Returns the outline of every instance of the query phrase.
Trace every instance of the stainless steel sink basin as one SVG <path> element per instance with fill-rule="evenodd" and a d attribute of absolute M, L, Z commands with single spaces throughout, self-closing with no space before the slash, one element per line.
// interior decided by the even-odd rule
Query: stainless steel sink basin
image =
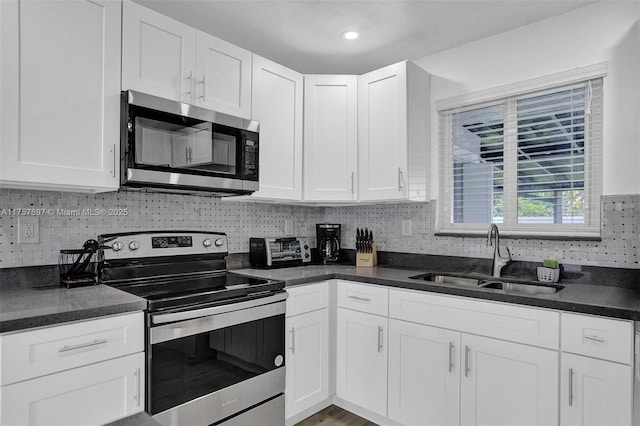
<path fill-rule="evenodd" d="M 481 279 L 472 278 L 460 276 L 452 275 L 444 275 L 432 273 L 428 273 L 410 277 L 410 279 L 417 279 L 436 283 L 449 284 L 461 285 L 465 286 L 478 287 L 482 283 Z"/>
<path fill-rule="evenodd" d="M 484 282 L 480 285 L 483 288 L 503 290 L 509 292 L 513 292 L 538 295 L 539 294 L 555 294 L 565 287 L 558 285 L 553 285 L 537 284 L 533 283 L 529 284 L 497 281 L 490 281 L 488 282 Z"/>
<path fill-rule="evenodd" d="M 560 285 L 521 281 L 522 282 L 512 282 L 512 279 L 503 279 L 496 277 L 471 277 L 463 275 L 430 273 L 426 273 L 410 277 L 408 278 L 442 284 L 450 284 L 468 287 L 490 289 L 500 290 L 511 293 L 516 293 L 536 295 L 541 295 L 554 294 L 565 288 Z"/>

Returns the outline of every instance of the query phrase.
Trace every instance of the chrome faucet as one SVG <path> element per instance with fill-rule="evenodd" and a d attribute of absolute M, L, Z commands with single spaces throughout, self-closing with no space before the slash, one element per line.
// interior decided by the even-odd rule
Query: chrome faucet
<path fill-rule="evenodd" d="M 495 234 L 495 242 L 493 259 L 492 266 L 492 276 L 497 277 L 501 277 L 501 269 L 508 264 L 512 260 L 511 255 L 509 248 L 505 246 L 507 252 L 507 256 L 503 256 L 500 254 L 499 239 L 499 231 L 497 225 L 492 223 L 489 228 L 487 236 L 487 246 L 493 245 L 492 241 Z"/>

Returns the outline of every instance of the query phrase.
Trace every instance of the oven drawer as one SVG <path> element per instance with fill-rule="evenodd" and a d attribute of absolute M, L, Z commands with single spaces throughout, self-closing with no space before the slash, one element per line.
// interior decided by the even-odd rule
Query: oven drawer
<path fill-rule="evenodd" d="M 634 329 L 632 321 L 618 320 L 594 316 L 563 313 L 561 319 L 562 323 L 561 332 L 561 343 L 562 351 L 628 364 L 632 364 L 633 348 L 633 337 Z"/>
<path fill-rule="evenodd" d="M 62 325 L 0 335 L 2 366 L 0 381 L 2 386 L 20 381 L 138 352 L 144 351 L 144 320 L 142 311 L 135 313 L 108 317 L 87 321 L 70 323 Z"/>
<path fill-rule="evenodd" d="M 284 395 L 281 395 L 230 419 L 216 424 L 216 426 L 253 426 L 257 425 L 264 426 L 281 426 L 285 424 L 285 399 Z"/>

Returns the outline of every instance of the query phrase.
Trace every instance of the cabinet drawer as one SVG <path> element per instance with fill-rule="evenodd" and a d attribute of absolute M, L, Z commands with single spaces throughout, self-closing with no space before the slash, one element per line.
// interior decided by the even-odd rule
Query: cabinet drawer
<path fill-rule="evenodd" d="M 145 372 L 144 367 L 145 357 L 143 352 L 123 357 L 13 384 L 2 388 L 2 397 L 0 411 L 0 424 L 9 425 L 87 426 L 105 424 L 128 416 L 143 411 L 145 390 L 144 382 Z"/>
<path fill-rule="evenodd" d="M 328 307 L 329 303 L 329 296 L 328 281 L 286 288 L 288 295 L 286 303 L 286 316 L 289 317 L 308 312 Z"/>
<path fill-rule="evenodd" d="M 78 322 L 28 331 L 11 333 L 0 335 L 0 341 L 2 364 L 0 372 L 0 384 L 4 385 L 125 355 L 144 351 L 144 320 L 142 311 L 137 313 L 107 317 L 88 321 Z"/>
<path fill-rule="evenodd" d="M 352 282 L 337 280 L 337 306 L 358 311 L 384 316 L 388 316 L 388 289 L 383 286 L 369 285 Z"/>
<path fill-rule="evenodd" d="M 631 321 L 619 320 L 593 316 L 562 313 L 561 342 L 562 351 L 628 364 L 632 363 L 633 341 L 633 325 Z"/>
<path fill-rule="evenodd" d="M 443 296 L 425 292 L 392 289 L 389 295 L 389 316 L 393 318 L 495 338 L 553 349 L 559 349 L 559 313 L 548 310 L 524 307 L 506 303 L 482 301 L 469 298 L 450 296 Z"/>

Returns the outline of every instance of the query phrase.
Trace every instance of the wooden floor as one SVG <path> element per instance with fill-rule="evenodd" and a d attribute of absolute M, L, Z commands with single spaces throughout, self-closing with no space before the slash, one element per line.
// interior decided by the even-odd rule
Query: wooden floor
<path fill-rule="evenodd" d="M 334 405 L 332 405 L 304 420 L 296 424 L 295 426 L 314 426 L 318 425 L 329 426 L 377 426 L 376 424 L 360 417 L 352 413 Z"/>

